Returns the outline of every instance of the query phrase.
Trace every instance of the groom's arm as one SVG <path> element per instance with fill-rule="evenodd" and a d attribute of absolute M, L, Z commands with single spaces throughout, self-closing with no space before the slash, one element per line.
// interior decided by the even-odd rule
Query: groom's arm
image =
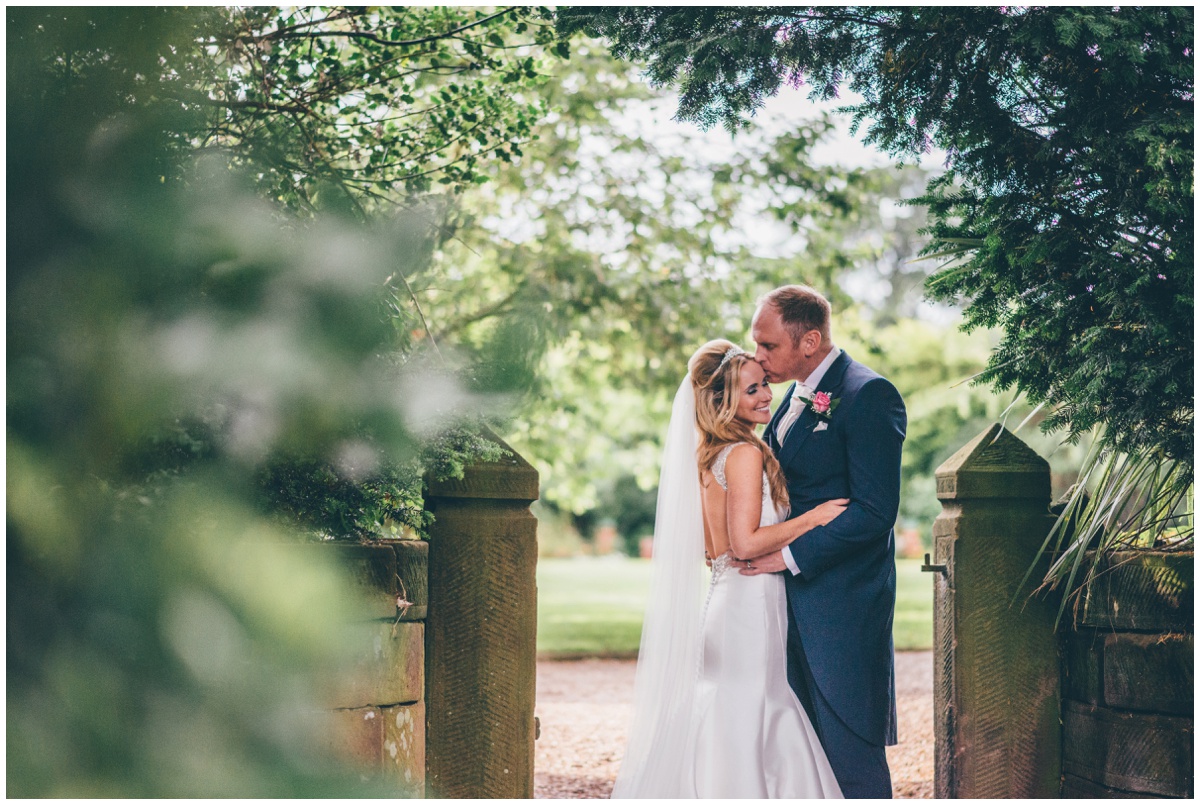
<path fill-rule="evenodd" d="M 903 401 L 893 385 L 884 378 L 873 378 L 863 386 L 849 410 L 839 409 L 838 413 L 853 418 L 845 427 L 848 480 L 850 504 L 844 512 L 828 524 L 812 529 L 785 548 L 802 578 L 809 580 L 861 550 L 866 544 L 882 538 L 895 525 L 899 503 L 901 452 L 907 421 Z"/>

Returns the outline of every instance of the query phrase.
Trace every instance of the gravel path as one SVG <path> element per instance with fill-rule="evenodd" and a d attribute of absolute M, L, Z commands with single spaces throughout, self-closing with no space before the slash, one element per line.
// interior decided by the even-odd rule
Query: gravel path
<path fill-rule="evenodd" d="M 538 667 L 536 712 L 541 724 L 541 734 L 535 746 L 535 798 L 608 798 L 621 761 L 630 714 L 635 663 L 630 660 L 581 660 L 577 661 L 540 661 Z M 896 664 L 900 745 L 887 749 L 896 798 L 933 798 L 932 655 L 927 651 L 897 653 Z"/>

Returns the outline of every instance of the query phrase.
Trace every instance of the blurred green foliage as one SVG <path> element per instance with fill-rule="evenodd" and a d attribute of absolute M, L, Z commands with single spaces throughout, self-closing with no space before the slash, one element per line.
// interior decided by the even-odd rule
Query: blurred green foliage
<path fill-rule="evenodd" d="M 388 452 L 368 436 L 344 442 L 333 457 L 309 449 L 275 452 L 263 463 L 256 478 L 262 512 L 292 530 L 323 540 L 337 539 L 424 538 L 434 517 L 425 510 L 422 491 L 426 477 L 441 480 L 461 477 L 469 463 L 495 461 L 510 453 L 469 419 L 420 438 L 416 452 L 404 461 L 388 457 Z"/>
<path fill-rule="evenodd" d="M 27 60 L 9 78 L 32 72 L 45 79 L 33 86 L 50 109 L 84 115 L 89 104 L 106 104 L 95 130 L 115 138 L 153 138 L 155 143 L 125 144 L 138 158 L 126 160 L 163 194 L 180 185 L 208 192 L 213 206 L 236 184 L 246 204 L 268 198 L 245 223 L 275 217 L 283 228 L 275 236 L 286 250 L 307 249 L 315 280 L 383 287 L 383 299 L 311 293 L 311 311 L 287 311 L 300 326 L 320 326 L 354 352 L 384 344 L 390 356 L 376 369 L 381 376 L 429 374 L 451 398 L 464 399 L 459 382 L 436 357 L 437 349 L 408 279 L 427 268 L 440 240 L 447 197 L 412 195 L 436 183 L 454 193 L 475 182 L 482 162 L 509 159 L 543 106 L 539 97 L 521 101 L 520 93 L 543 80 L 531 66 L 555 55 L 538 45 L 548 37 L 543 24 L 514 13 L 485 13 L 476 9 L 209 9 L 24 10 L 11 14 L 10 38 Z M 346 424 L 337 461 L 329 461 L 333 447 L 304 438 L 276 440 L 256 484 L 279 521 L 323 537 L 362 538 L 421 532 L 428 524 L 420 499 L 421 476 L 427 469 L 440 477 L 461 474 L 464 462 L 499 455 L 495 445 L 469 432 L 437 439 L 446 417 L 435 402 L 435 429 L 421 427 L 421 453 L 403 461 L 365 434 L 388 425 L 374 416 Z M 178 406 L 179 416 L 120 452 L 125 481 L 149 487 L 221 452 L 215 442 L 241 426 L 226 405 Z M 524 324 L 519 320 L 456 365 L 457 376 L 485 394 L 518 390 L 529 383 L 528 359 L 519 338 Z M 223 268 L 206 276 L 194 292 L 236 306 L 263 295 L 273 280 L 220 251 L 239 244 L 205 243 L 218 256 L 194 255 L 198 272 L 210 261 Z M 178 347 L 211 336 L 227 324 L 219 317 L 187 319 L 175 334 Z M 49 160 L 61 160 L 82 144 L 62 142 L 78 125 L 55 130 L 37 145 Z M 43 223 L 42 211 L 26 204 L 15 210 L 16 224 L 26 231 Z M 384 272 L 368 278 L 333 261 L 363 258 Z M 309 230 L 315 245 L 281 242 L 300 227 Z M 350 229 L 346 217 L 372 219 L 372 232 Z M 399 207 L 405 210 L 402 224 L 381 224 Z M 311 225 L 304 218 L 323 209 L 326 219 Z M 108 176 L 115 195 L 126 176 Z M 429 419 L 409 406 L 408 421 Z M 400 161 L 379 165 L 381 152 Z M 17 171 L 15 182 L 39 181 Z M 502 337 L 508 331 L 517 339 L 516 349 Z M 470 133 L 473 146 L 454 145 Z M 350 193 L 324 193 L 335 184 Z M 421 150 L 424 159 L 398 157 Z M 287 221 L 279 213 L 306 213 Z M 398 128 L 390 113 L 408 122 Z M 498 84 L 509 92 L 489 93 Z"/>
<path fill-rule="evenodd" d="M 162 168 L 184 174 L 189 164 L 173 157 L 202 153 L 220 154 L 223 163 L 240 167 L 260 193 L 294 212 L 335 210 L 358 215 L 409 207 L 413 196 L 439 187 L 453 192 L 485 180 L 491 163 L 516 158 L 546 109 L 537 88 L 545 78 L 542 65 L 566 54 L 538 8 L 402 7 L 251 7 L 109 9 L 103 13 L 63 8 L 28 9 L 10 16 L 9 37 L 18 40 L 29 63 L 20 67 L 53 76 L 53 92 L 87 90 L 91 101 L 116 111 L 179 110 L 165 130 Z M 136 37 L 137 46 L 111 48 L 117 34 Z"/>
<path fill-rule="evenodd" d="M 427 268 L 437 234 L 420 212 L 364 224 L 334 203 L 322 212 L 316 188 L 329 177 L 291 175 L 294 197 L 267 192 L 271 146 L 305 147 L 274 132 L 245 147 L 214 148 L 201 134 L 213 125 L 209 104 L 185 94 L 223 69 L 212 49 L 216 30 L 256 11 L 213 9 L 62 9 L 8 8 L 7 365 L 7 794 L 18 797 L 280 797 L 388 794 L 392 789 L 343 763 L 345 746 L 328 718 L 330 687 L 354 652 L 346 625 L 362 613 L 348 578 L 323 553 L 295 545 L 295 524 L 264 513 L 262 482 L 287 457 L 299 457 L 279 495 L 328 481 L 336 488 L 314 506 L 354 535 L 398 511 L 422 513 L 403 495 L 379 510 L 414 460 L 440 474 L 453 474 L 482 449 L 480 435 L 443 433 L 446 426 L 487 399 L 430 356 L 413 307 L 394 309 L 404 278 Z"/>
<path fill-rule="evenodd" d="M 616 478 L 610 488 L 602 490 L 600 498 L 602 504 L 576 521 L 588 533 L 592 532 L 597 521 L 605 519 L 611 520 L 621 538 L 623 552 L 630 557 L 640 557 L 640 538 L 653 536 L 657 505 L 657 489 L 642 489 L 634 475 L 625 474 Z"/>

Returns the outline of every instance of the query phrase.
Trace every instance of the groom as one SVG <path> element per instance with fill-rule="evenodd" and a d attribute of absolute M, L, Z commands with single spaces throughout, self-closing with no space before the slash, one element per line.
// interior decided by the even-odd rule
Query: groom
<path fill-rule="evenodd" d="M 829 499 L 849 498 L 848 509 L 827 525 L 813 529 L 777 553 L 749 560 L 744 575 L 784 571 L 789 604 L 788 679 L 817 731 L 845 797 L 891 798 L 891 782 L 884 746 L 897 743 L 892 631 L 896 583 L 893 528 L 899 504 L 901 450 L 906 428 L 905 406 L 894 385 L 837 348 L 831 340 L 829 301 L 810 287 L 794 285 L 778 288 L 761 298 L 751 326 L 757 355 L 769 382 L 795 381 L 767 427 L 765 438 L 783 467 L 794 517 Z"/>

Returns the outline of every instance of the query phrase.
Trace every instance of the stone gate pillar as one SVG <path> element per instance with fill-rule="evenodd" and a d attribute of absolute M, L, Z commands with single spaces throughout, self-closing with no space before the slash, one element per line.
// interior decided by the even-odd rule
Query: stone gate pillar
<path fill-rule="evenodd" d="M 1056 605 L 1042 597 L 1032 599 L 1018 587 L 1052 525 L 1049 464 L 999 424 L 994 424 L 958 451 L 936 471 L 937 493 L 944 509 L 933 524 L 936 569 L 934 613 L 935 796 L 939 798 L 1036 798 L 1059 797 L 1061 766 L 1060 686 L 1058 649 L 1054 626 Z"/>
<path fill-rule="evenodd" d="M 428 614 L 426 624 L 426 796 L 441 798 L 533 798 L 534 708 L 536 665 L 536 520 L 528 506 L 538 495 L 538 472 L 515 453 L 508 459 L 468 467 L 462 479 L 429 483 L 425 497 L 426 508 L 436 517 L 429 535 L 428 568 Z"/>

